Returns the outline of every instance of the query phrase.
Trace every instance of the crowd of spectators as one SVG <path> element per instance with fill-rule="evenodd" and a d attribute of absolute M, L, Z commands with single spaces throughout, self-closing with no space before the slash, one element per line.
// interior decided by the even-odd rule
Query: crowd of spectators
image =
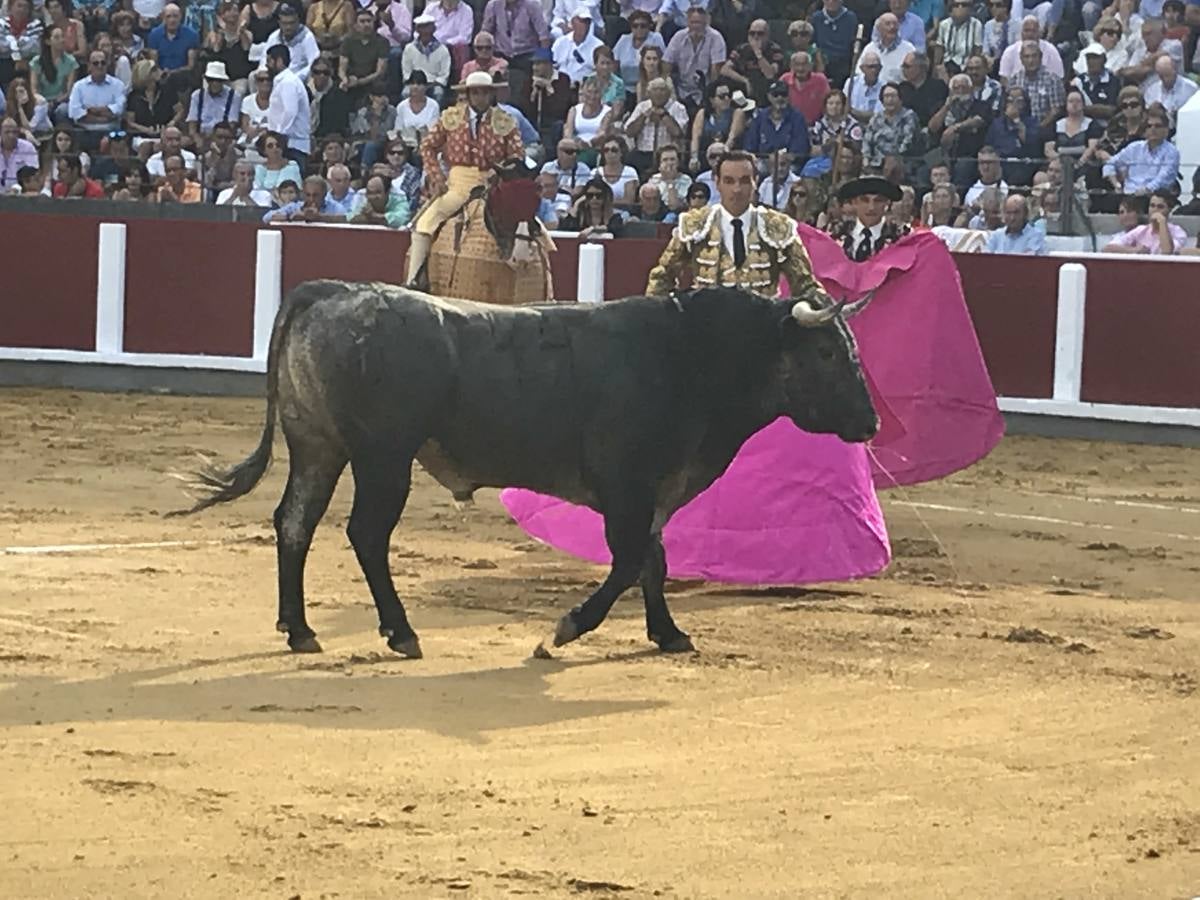
<path fill-rule="evenodd" d="M 1005 252 L 1038 252 L 1046 218 L 1070 203 L 1077 209 L 1133 215 L 1147 232 L 1112 242 L 1127 252 L 1179 252 L 1181 241 L 1161 223 L 1179 201 L 1180 156 L 1172 141 L 1178 110 L 1195 91 L 1200 3 L 1160 0 L 1025 0 L 911 0 L 308 0 L 187 0 L 4 0 L 0 5 L 0 193 L 143 202 L 260 206 L 267 221 L 348 221 L 406 227 L 423 199 L 420 141 L 455 95 L 453 85 L 475 70 L 491 75 L 500 105 L 516 117 L 529 157 L 541 167 L 541 220 L 556 229 L 621 236 L 632 222 L 671 224 L 683 210 L 717 202 L 711 163 L 725 149 L 746 149 L 760 160 L 759 201 L 823 228 L 845 215 L 834 194 L 842 181 L 879 173 L 904 191 L 891 216 L 908 224 L 992 230 L 987 246 Z"/>

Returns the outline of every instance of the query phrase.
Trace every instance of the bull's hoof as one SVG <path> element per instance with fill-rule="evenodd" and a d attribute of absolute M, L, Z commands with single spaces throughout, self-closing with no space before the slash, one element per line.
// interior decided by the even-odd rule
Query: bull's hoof
<path fill-rule="evenodd" d="M 296 653 L 320 653 L 324 651 L 314 635 L 293 637 L 289 634 L 288 643 L 291 650 Z"/>
<path fill-rule="evenodd" d="M 561 618 L 555 630 L 552 643 L 554 647 L 560 647 L 575 640 L 580 636 L 581 632 L 571 615 L 568 613 Z"/>
<path fill-rule="evenodd" d="M 691 640 L 690 636 L 680 631 L 678 634 L 670 638 L 663 640 L 654 640 L 661 652 L 668 653 L 679 653 L 692 652 L 696 649 Z"/>
<path fill-rule="evenodd" d="M 544 642 L 539 642 L 532 652 L 532 658 L 543 660 L 551 660 L 555 658 L 546 647 Z"/>
<path fill-rule="evenodd" d="M 407 638 L 400 638 L 394 635 L 388 638 L 387 645 L 391 650 L 409 659 L 421 659 L 423 655 L 417 636 L 414 634 Z"/>

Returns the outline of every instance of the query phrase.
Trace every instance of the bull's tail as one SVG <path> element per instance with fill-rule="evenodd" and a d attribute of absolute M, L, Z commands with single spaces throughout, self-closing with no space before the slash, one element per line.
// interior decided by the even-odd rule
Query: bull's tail
<path fill-rule="evenodd" d="M 232 501 L 251 492 L 265 474 L 271 462 L 278 398 L 278 367 L 292 319 L 296 313 L 310 305 L 321 297 L 321 292 L 295 290 L 285 297 L 275 318 L 269 344 L 267 366 L 267 403 L 264 427 L 258 446 L 245 460 L 226 470 L 209 467 L 180 477 L 197 496 L 195 504 L 190 508 L 168 512 L 167 517 L 189 515 L 221 503 Z"/>

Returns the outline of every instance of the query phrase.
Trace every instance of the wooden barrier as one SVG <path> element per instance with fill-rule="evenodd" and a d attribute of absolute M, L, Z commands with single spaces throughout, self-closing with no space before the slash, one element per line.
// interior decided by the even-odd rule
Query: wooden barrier
<path fill-rule="evenodd" d="M 106 251 L 97 252 L 98 218 L 79 215 L 0 214 L 0 268 L 5 274 L 0 332 L 0 358 L 263 371 L 269 327 L 281 295 L 303 281 L 319 277 L 400 282 L 410 237 L 404 232 L 353 226 L 289 226 L 267 229 L 252 224 L 137 220 L 106 227 Z M 1002 407 L 1014 411 L 1200 426 L 1200 357 L 1191 348 L 1200 322 L 1200 307 L 1193 301 L 1196 268 L 1186 262 L 1087 257 L 1068 274 L 1071 258 L 955 255 L 967 302 Z M 575 236 L 559 235 L 551 261 L 556 297 L 567 301 L 584 295 L 609 299 L 640 293 L 666 241 L 662 238 L 632 238 L 591 242 L 589 253 L 602 248 L 604 264 L 579 268 L 580 242 Z"/>

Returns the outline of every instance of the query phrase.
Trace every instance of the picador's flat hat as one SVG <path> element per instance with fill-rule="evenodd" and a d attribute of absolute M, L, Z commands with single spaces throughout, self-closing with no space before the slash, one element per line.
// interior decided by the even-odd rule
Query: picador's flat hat
<path fill-rule="evenodd" d="M 492 76 L 483 71 L 477 70 L 468 75 L 464 81 L 453 86 L 453 89 L 457 91 L 464 91 L 470 88 L 485 88 L 493 91 L 497 86 L 493 80 Z"/>
<path fill-rule="evenodd" d="M 837 199 L 842 202 L 846 202 L 856 197 L 874 194 L 882 196 L 894 202 L 899 201 L 902 196 L 900 189 L 893 183 L 881 177 L 875 176 L 865 176 L 848 181 L 841 186 L 837 193 Z"/>

